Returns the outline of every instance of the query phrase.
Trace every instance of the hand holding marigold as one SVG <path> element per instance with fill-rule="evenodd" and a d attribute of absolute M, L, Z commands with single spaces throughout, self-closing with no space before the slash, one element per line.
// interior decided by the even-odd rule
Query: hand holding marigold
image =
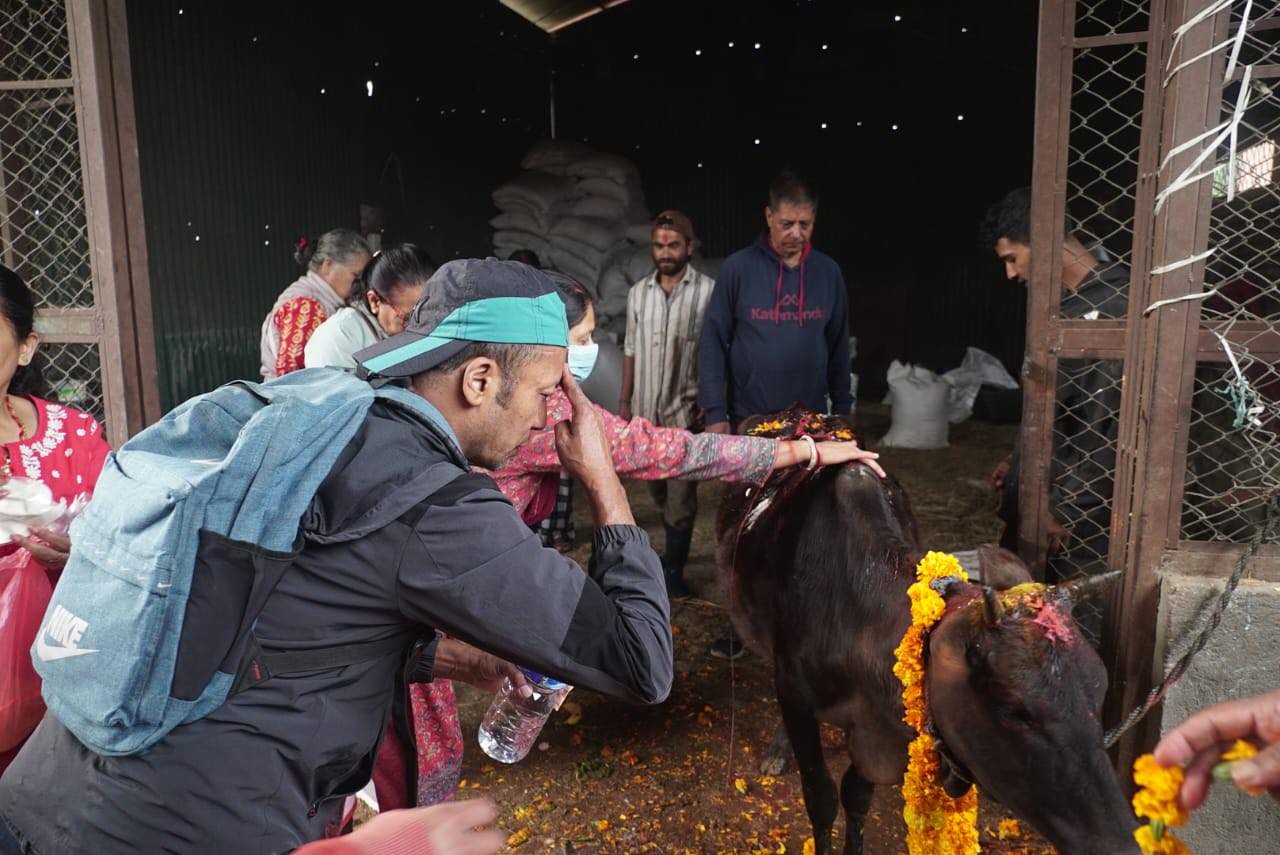
<path fill-rule="evenodd" d="M 1180 795 L 1181 804 L 1190 811 L 1199 807 L 1205 799 L 1214 768 L 1235 740 L 1244 740 L 1261 748 L 1255 756 L 1233 761 L 1230 776 L 1238 787 L 1264 789 L 1280 802 L 1280 690 L 1253 697 L 1217 704 L 1195 714 L 1164 737 L 1155 750 L 1155 759 L 1163 766 L 1185 766 L 1185 773 Z"/>

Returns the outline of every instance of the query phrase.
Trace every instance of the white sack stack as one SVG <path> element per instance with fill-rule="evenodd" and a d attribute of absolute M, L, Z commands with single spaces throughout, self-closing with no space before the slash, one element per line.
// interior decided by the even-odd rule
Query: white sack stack
<path fill-rule="evenodd" d="M 633 248 L 635 241 L 647 244 L 649 215 L 645 205 L 639 173 L 635 165 L 623 157 L 599 153 L 580 143 L 571 141 L 544 141 L 536 144 L 520 163 L 526 171 L 492 193 L 500 214 L 492 220 L 495 254 L 504 258 L 520 248 L 534 251 L 543 264 L 573 276 L 598 297 L 600 275 L 617 255 Z M 628 241 L 628 235 L 639 236 L 639 240 Z"/>

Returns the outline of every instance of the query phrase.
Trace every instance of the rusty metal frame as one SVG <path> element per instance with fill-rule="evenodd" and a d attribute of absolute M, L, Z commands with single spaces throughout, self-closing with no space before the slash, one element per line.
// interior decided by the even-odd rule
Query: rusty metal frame
<path fill-rule="evenodd" d="M 1107 720 L 1112 722 L 1139 704 L 1162 674 L 1162 651 L 1158 649 L 1159 573 L 1179 558 L 1179 535 L 1195 365 L 1202 346 L 1199 301 L 1172 304 L 1149 315 L 1142 314 L 1151 301 L 1202 292 L 1206 265 L 1202 262 L 1169 273 L 1147 276 L 1149 291 L 1130 303 L 1130 390 L 1122 410 L 1121 447 L 1127 466 L 1118 473 L 1112 528 L 1124 537 L 1113 537 L 1111 559 L 1125 570 L 1108 622 L 1106 651 L 1112 683 L 1107 705 Z M 1184 68 L 1175 86 L 1159 86 L 1149 105 L 1158 111 L 1152 126 L 1159 129 L 1160 152 L 1171 150 L 1176 141 L 1192 138 L 1217 122 L 1221 106 L 1222 63 L 1215 59 Z M 1151 242 L 1148 270 L 1191 256 L 1208 243 L 1212 185 L 1203 181 L 1200 186 L 1173 194 L 1149 223 Z M 1165 57 L 1174 21 L 1188 20 L 1212 0 L 1171 0 L 1167 8 L 1152 9 L 1153 39 L 1148 59 Z M 1124 735 L 1116 749 L 1116 760 L 1123 769 L 1156 741 L 1161 721 L 1157 710 Z M 1225 31 L 1230 12 L 1209 19 L 1183 36 L 1182 51 L 1191 57 L 1211 46 Z M 1174 158 L 1165 170 L 1140 170 L 1162 188 L 1199 152 L 1194 150 Z M 1140 210 L 1154 211 L 1154 185 Z"/>
<path fill-rule="evenodd" d="M 1199 301 L 1181 302 L 1144 315 L 1151 302 L 1204 291 L 1204 261 L 1153 277 L 1150 270 L 1193 256 L 1208 246 L 1212 192 L 1209 181 L 1173 194 L 1157 215 L 1155 197 L 1199 151 L 1186 151 L 1161 170 L 1159 157 L 1177 141 L 1193 138 L 1220 120 L 1224 55 L 1184 68 L 1175 86 L 1165 87 L 1163 70 L 1175 22 L 1187 20 L 1213 0 L 1151 0 L 1146 31 L 1075 38 L 1076 0 L 1044 0 L 1041 7 L 1032 203 L 1031 268 L 1027 328 L 1028 349 L 1022 372 L 1025 394 L 1022 436 L 1021 552 L 1037 573 L 1043 574 L 1047 549 L 1048 492 L 1058 361 L 1063 358 L 1123 359 L 1124 371 L 1113 496 L 1109 564 L 1126 572 L 1105 624 L 1104 652 L 1112 682 L 1105 719 L 1113 723 L 1139 703 L 1160 676 L 1163 652 L 1158 645 L 1159 578 L 1162 571 L 1215 576 L 1229 574 L 1244 545 L 1180 541 L 1180 527 L 1196 364 L 1226 359 L 1213 332 L 1219 330 L 1259 358 L 1280 361 L 1280 334 L 1268 323 L 1201 321 Z M 1128 318 L 1124 320 L 1083 321 L 1059 318 L 1062 249 L 1071 122 L 1072 75 L 1078 50 L 1147 42 L 1137 162 Z M 1123 769 L 1154 742 L 1161 721 L 1157 712 L 1123 737 L 1115 758 Z M 1192 57 L 1225 38 L 1230 13 L 1223 12 L 1184 35 L 1181 52 Z M 1265 546 L 1249 576 L 1280 581 L 1280 549 Z M 1254 23 L 1253 28 L 1279 26 L 1280 17 Z"/>
<path fill-rule="evenodd" d="M 1065 235 L 1059 225 L 1065 221 L 1067 153 L 1070 118 L 1075 0 L 1043 0 L 1039 22 L 1033 172 L 1032 176 L 1031 265 L 1028 287 L 1026 354 L 1021 372 L 1024 395 L 1021 443 L 1019 509 L 1019 552 L 1039 578 L 1044 577 L 1048 540 L 1048 491 L 1055 411 L 1055 386 L 1061 333 L 1058 319 L 1062 272 L 1059 263 Z"/>
<path fill-rule="evenodd" d="M 124 0 L 67 0 L 67 16 L 78 127 L 95 304 L 92 310 L 54 310 L 41 313 L 42 325 L 50 341 L 98 341 L 109 441 L 115 446 L 161 415 L 139 175 L 136 131 Z"/>

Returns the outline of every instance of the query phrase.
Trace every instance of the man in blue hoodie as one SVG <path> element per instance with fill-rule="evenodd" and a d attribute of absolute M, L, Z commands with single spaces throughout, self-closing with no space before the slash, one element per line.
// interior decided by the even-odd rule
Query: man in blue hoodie
<path fill-rule="evenodd" d="M 765 213 L 767 229 L 752 245 L 726 258 L 707 308 L 700 345 L 698 402 L 705 414 L 708 432 L 729 433 L 747 416 L 779 411 L 798 401 L 816 411 L 826 411 L 828 396 L 832 413 L 847 414 L 851 408 L 846 287 L 839 267 L 832 258 L 811 248 L 817 202 L 805 181 L 786 171 L 773 180 Z"/>
<path fill-rule="evenodd" d="M 748 415 L 774 413 L 798 402 L 818 412 L 826 411 L 829 396 L 831 413 L 848 414 L 852 405 L 848 332 L 847 291 L 839 266 L 828 256 L 811 248 L 817 201 L 807 184 L 791 172 L 784 172 L 771 182 L 765 216 L 768 230 L 751 245 L 726 258 L 706 310 L 700 345 L 698 403 L 705 414 L 706 432 L 731 433 Z M 719 658 L 735 659 L 746 651 L 733 632 L 713 644 L 709 653 Z"/>

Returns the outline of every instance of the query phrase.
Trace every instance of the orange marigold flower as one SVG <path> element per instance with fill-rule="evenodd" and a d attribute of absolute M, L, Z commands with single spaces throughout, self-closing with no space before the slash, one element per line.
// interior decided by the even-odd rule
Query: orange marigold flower
<path fill-rule="evenodd" d="M 997 833 L 998 839 L 1003 840 L 1020 838 L 1024 834 L 1017 819 L 1006 818 L 999 821 Z"/>
<path fill-rule="evenodd" d="M 1175 801 L 1183 782 L 1184 774 L 1182 768 L 1177 766 L 1166 768 L 1157 763 L 1153 755 L 1145 754 L 1135 760 L 1133 778 L 1135 783 L 1151 792 L 1154 798 L 1164 801 Z"/>
<path fill-rule="evenodd" d="M 1190 855 L 1190 850 L 1185 844 L 1170 832 L 1166 830 L 1158 841 L 1150 825 L 1144 825 L 1135 830 L 1134 835 L 1136 841 L 1144 855 Z"/>
<path fill-rule="evenodd" d="M 902 788 L 904 802 L 903 817 L 908 829 L 907 844 L 910 855 L 971 855 L 978 852 L 977 791 L 973 788 L 959 799 L 951 799 L 940 786 L 937 754 L 931 737 L 924 730 L 927 720 L 924 686 L 923 650 L 927 632 L 945 612 L 945 599 L 929 585 L 935 579 L 946 577 L 968 578 L 954 557 L 945 553 L 929 552 L 917 566 L 916 581 L 908 590 L 911 606 L 912 623 L 895 651 L 894 673 L 903 685 L 904 720 L 919 734 L 908 747 L 909 761 Z"/>
<path fill-rule="evenodd" d="M 1189 817 L 1187 812 L 1175 801 L 1158 797 L 1151 790 L 1143 789 L 1134 794 L 1132 802 L 1135 815 L 1154 821 L 1163 821 L 1166 826 L 1175 827 L 1185 824 Z"/>
<path fill-rule="evenodd" d="M 1223 754 L 1221 759 L 1225 761 L 1234 761 L 1252 758 L 1258 753 L 1258 749 L 1250 743 L 1243 740 L 1237 740 L 1227 752 Z"/>

